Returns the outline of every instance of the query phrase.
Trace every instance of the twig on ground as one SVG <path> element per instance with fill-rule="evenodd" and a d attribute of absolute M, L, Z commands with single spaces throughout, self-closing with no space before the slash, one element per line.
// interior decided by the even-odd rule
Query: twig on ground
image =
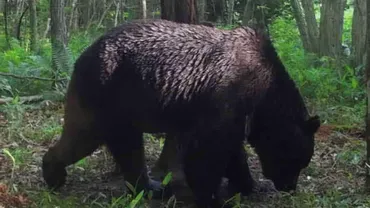
<path fill-rule="evenodd" d="M 59 79 L 55 79 L 57 80 L 50 78 L 39 77 L 33 76 L 25 76 L 19 75 L 8 73 L 0 72 L 1 77 L 2 76 L 6 76 L 18 79 L 33 79 L 43 81 L 58 81 L 56 82 L 67 80 L 67 78 Z"/>
<path fill-rule="evenodd" d="M 21 103 L 28 102 L 32 102 L 39 101 L 43 99 L 43 96 L 41 95 L 34 95 L 32 96 L 28 96 L 20 97 L 20 101 Z M 0 105 L 3 104 L 5 104 L 12 101 L 14 98 L 9 97 L 7 98 L 1 98 L 0 101 Z"/>

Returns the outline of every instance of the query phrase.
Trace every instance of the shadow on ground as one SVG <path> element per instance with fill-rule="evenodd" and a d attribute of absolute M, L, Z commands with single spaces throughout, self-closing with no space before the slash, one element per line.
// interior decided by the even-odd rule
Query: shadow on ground
<path fill-rule="evenodd" d="M 68 174 L 67 183 L 55 194 L 48 193 L 41 176 L 41 158 L 51 144 L 55 142 L 61 129 L 60 122 L 62 115 L 61 105 L 57 104 L 35 110 L 29 110 L 21 115 L 22 121 L 17 123 L 6 117 L 4 112 L 0 114 L 0 151 L 0 207 L 120 207 L 118 198 L 125 192 L 123 178 L 118 176 L 111 177 L 114 169 L 113 160 L 104 148 L 100 148 L 87 158 L 68 168 Z M 273 194 L 255 194 L 249 197 L 244 197 L 240 207 L 324 207 L 370 207 L 370 200 L 363 192 L 365 169 L 364 171 L 365 144 L 362 138 L 361 131 L 352 129 L 345 131 L 338 130 L 335 126 L 323 125 L 316 137 L 316 147 L 315 154 L 309 167 L 301 174 L 298 187 L 299 191 L 296 195 L 292 196 L 277 193 Z M 148 159 L 148 164 L 152 166 L 161 153 L 160 141 L 155 139 L 146 139 L 146 152 Z M 248 149 L 250 153 L 249 163 L 254 178 L 261 183 L 272 184 L 262 176 L 258 159 L 252 150 Z M 153 207 L 160 207 L 160 201 L 154 201 Z"/>

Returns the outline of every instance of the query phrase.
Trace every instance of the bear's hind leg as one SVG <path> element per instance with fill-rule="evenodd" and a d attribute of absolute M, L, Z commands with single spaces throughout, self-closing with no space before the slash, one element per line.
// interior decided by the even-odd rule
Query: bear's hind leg
<path fill-rule="evenodd" d="M 199 208 L 222 207 L 219 200 L 217 192 L 220 186 L 222 177 L 225 173 L 227 164 L 229 160 L 229 152 L 236 149 L 234 142 L 228 142 L 228 136 L 218 131 L 206 136 L 207 139 L 198 136 L 186 138 L 179 142 L 183 143 L 185 149 L 183 162 L 184 166 L 183 168 L 186 178 L 187 183 L 193 193 L 195 202 Z M 192 138 L 191 145 L 186 145 L 186 141 Z"/>
<path fill-rule="evenodd" d="M 143 132 L 134 128 L 133 126 L 127 124 L 127 126 L 111 129 L 105 132 L 109 132 L 106 136 L 105 142 L 115 161 L 120 167 L 122 173 L 123 173 L 125 181 L 129 182 L 139 193 L 142 189 L 149 190 L 153 190 L 153 197 L 157 199 L 158 192 L 162 191 L 162 187 L 160 182 L 150 179 L 146 165 L 145 158 L 144 146 L 143 141 Z"/>
<path fill-rule="evenodd" d="M 226 177 L 229 179 L 229 183 L 228 188 L 232 192 L 228 194 L 235 193 L 239 193 L 239 192 L 243 195 L 248 195 L 252 192 L 255 185 L 255 181 L 252 177 L 247 160 L 247 156 L 245 151 L 243 147 L 243 145 L 241 145 L 239 153 L 238 151 L 232 152 L 232 154 L 229 160 L 226 172 Z"/>

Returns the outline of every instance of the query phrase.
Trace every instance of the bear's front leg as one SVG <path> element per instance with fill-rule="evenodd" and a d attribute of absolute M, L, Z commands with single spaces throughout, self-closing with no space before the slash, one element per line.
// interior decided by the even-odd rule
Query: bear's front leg
<path fill-rule="evenodd" d="M 81 131 L 74 131 L 74 129 L 68 128 L 64 128 L 62 135 L 60 139 L 54 146 L 49 149 L 43 157 L 42 162 L 42 171 L 43 177 L 49 188 L 56 189 L 60 187 L 65 184 L 67 174 L 65 168 L 70 165 L 76 162 L 89 155 L 98 148 L 101 143 L 101 141 L 92 136 L 86 132 L 84 135 Z"/>

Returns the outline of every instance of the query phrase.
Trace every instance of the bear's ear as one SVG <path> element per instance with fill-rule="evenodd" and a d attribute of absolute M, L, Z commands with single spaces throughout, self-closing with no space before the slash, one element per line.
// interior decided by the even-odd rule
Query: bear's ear
<path fill-rule="evenodd" d="M 317 115 L 311 117 L 307 120 L 306 121 L 306 130 L 311 133 L 315 133 L 317 131 L 321 124 L 320 119 L 321 118 Z"/>

